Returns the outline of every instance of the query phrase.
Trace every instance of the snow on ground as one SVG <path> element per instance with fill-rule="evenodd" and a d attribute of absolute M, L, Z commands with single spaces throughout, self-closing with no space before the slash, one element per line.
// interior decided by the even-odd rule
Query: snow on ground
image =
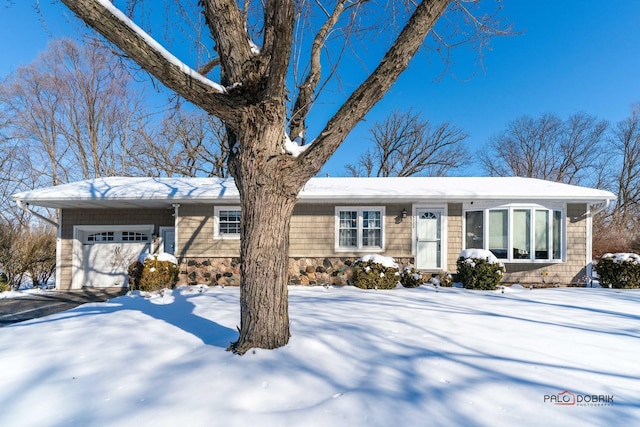
<path fill-rule="evenodd" d="M 422 286 L 413 290 L 369 291 L 354 288 L 290 287 L 291 340 L 287 347 L 272 351 L 258 350 L 239 357 L 224 350 L 236 337 L 239 320 L 239 290 L 235 288 L 179 288 L 154 297 L 123 296 L 104 303 L 87 304 L 55 315 L 0 328 L 0 426 L 221 426 L 244 425 L 271 426 L 497 426 L 640 425 L 640 292 L 582 288 L 531 290 L 516 286 L 502 293 Z"/>

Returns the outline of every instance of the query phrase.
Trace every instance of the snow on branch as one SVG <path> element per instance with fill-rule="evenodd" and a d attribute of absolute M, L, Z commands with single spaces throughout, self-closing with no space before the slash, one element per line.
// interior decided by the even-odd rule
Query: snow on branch
<path fill-rule="evenodd" d="M 108 0 L 96 0 L 100 5 L 106 9 L 117 19 L 133 31 L 161 56 L 185 74 L 193 78 L 210 87 L 215 91 L 219 93 L 226 93 L 226 89 L 221 85 L 209 79 L 191 68 L 172 54 L 161 45 L 152 37 L 130 19 Z"/>
<path fill-rule="evenodd" d="M 293 157 L 297 157 L 309 148 L 310 144 L 306 145 L 302 145 L 302 140 L 303 140 L 302 136 L 298 136 L 292 141 L 287 133 L 285 132 L 284 152 L 291 154 Z"/>

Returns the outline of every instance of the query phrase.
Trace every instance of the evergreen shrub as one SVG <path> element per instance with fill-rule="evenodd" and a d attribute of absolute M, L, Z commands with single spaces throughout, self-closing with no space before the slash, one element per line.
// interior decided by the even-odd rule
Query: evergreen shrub
<path fill-rule="evenodd" d="M 129 273 L 131 288 L 132 290 L 149 291 L 155 291 L 167 288 L 173 288 L 178 279 L 179 269 L 177 261 L 172 255 L 164 253 L 156 255 L 143 254 L 140 259 L 129 266 Z"/>
<path fill-rule="evenodd" d="M 352 284 L 357 287 L 363 289 L 392 289 L 396 288 L 400 278 L 399 269 L 393 258 L 376 255 L 367 255 L 355 261 L 353 267 Z"/>
<path fill-rule="evenodd" d="M 595 269 L 600 279 L 601 286 L 606 287 L 610 287 L 618 289 L 633 289 L 640 288 L 640 255 L 631 253 L 614 253 L 616 254 L 607 253 L 601 257 L 595 265 Z"/>
<path fill-rule="evenodd" d="M 400 276 L 400 282 L 403 287 L 410 288 L 414 288 L 419 286 L 425 283 L 424 277 L 412 266 L 408 264 L 403 270 Z"/>
<path fill-rule="evenodd" d="M 468 289 L 483 290 L 495 290 L 502 279 L 505 270 L 504 266 L 490 251 L 478 249 L 469 249 L 462 252 L 457 261 L 458 276 L 464 287 Z"/>
<path fill-rule="evenodd" d="M 437 276 L 433 276 L 427 281 L 435 286 L 448 287 L 452 287 L 453 285 L 453 278 L 451 274 L 444 272 L 440 272 Z"/>

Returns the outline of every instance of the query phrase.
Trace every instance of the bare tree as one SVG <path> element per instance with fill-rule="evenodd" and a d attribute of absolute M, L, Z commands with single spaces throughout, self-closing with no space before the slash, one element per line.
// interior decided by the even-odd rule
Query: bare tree
<path fill-rule="evenodd" d="M 509 123 L 506 130 L 490 139 L 489 143 L 479 154 L 480 162 L 488 174 L 494 176 L 518 176 L 544 179 L 572 184 L 582 183 L 599 170 L 599 163 L 602 153 L 602 144 L 608 124 L 584 113 L 576 113 L 564 121 L 554 114 L 545 114 L 537 118 L 523 116 Z"/>
<path fill-rule="evenodd" d="M 172 176 L 187 176 L 228 177 L 227 163 L 229 155 L 226 142 L 226 129 L 219 119 L 202 111 L 185 111 L 183 107 L 174 107 L 169 110 L 162 121 L 159 129 L 150 128 L 144 139 L 144 143 L 134 148 L 137 161 L 137 166 L 148 174 Z"/>
<path fill-rule="evenodd" d="M 11 288 L 16 290 L 30 277 L 35 287 L 48 281 L 55 271 L 56 245 L 56 232 L 49 227 L 41 226 L 32 227 L 10 222 L 0 221 L 0 272 L 4 273 Z"/>
<path fill-rule="evenodd" d="M 19 68 L 0 84 L 0 108 L 10 120 L 7 130 L 16 147 L 22 147 L 21 154 L 27 154 L 33 168 L 55 185 L 73 180 L 128 173 L 131 150 L 146 123 L 145 117 L 144 98 L 138 90 L 132 89 L 129 75 L 116 59 L 98 45 L 79 46 L 70 40 L 58 40 L 51 43 L 46 51 L 30 65 Z"/>
<path fill-rule="evenodd" d="M 418 113 L 410 111 L 402 113 L 395 110 L 385 121 L 376 123 L 370 130 L 373 146 L 360 156 L 356 164 L 347 164 L 346 169 L 353 176 L 370 176 L 385 177 L 394 176 L 403 177 L 415 175 L 438 176 L 444 176 L 452 170 L 462 166 L 468 157 L 462 142 L 468 137 L 463 131 L 456 127 L 446 123 L 435 126 L 420 117 Z"/>
<path fill-rule="evenodd" d="M 17 150 L 24 154 L 26 149 L 31 148 L 31 167 L 39 170 L 40 174 L 48 176 L 49 184 L 56 185 L 67 180 L 67 172 L 61 165 L 68 151 L 61 141 L 61 132 L 58 117 L 62 95 L 56 90 L 56 81 L 52 77 L 50 66 L 54 64 L 50 63 L 27 67 L 21 67 L 14 73 L 8 76 L 0 86 L 0 104 L 9 121 L 7 131 L 13 141 L 14 154 Z"/>
<path fill-rule="evenodd" d="M 476 4 L 458 0 L 429 0 L 398 3 L 397 15 L 387 13 L 384 5 L 363 0 L 336 0 L 332 2 L 311 2 L 291 0 L 267 0 L 263 2 L 224 0 L 197 0 L 205 22 L 199 20 L 200 16 L 190 15 L 191 20 L 209 30 L 216 55 L 207 62 L 214 67 L 208 76 L 221 79 L 218 83 L 189 67 L 157 43 L 108 0 L 62 0 L 73 12 L 166 86 L 208 113 L 221 119 L 227 128 L 230 172 L 239 190 L 241 209 L 241 321 L 239 338 L 231 348 L 240 355 L 252 347 L 273 348 L 285 345 L 290 337 L 287 295 L 288 241 L 291 215 L 299 192 L 307 180 L 316 174 L 353 128 L 382 97 L 405 69 L 450 3 L 451 21 L 468 27 L 456 34 L 491 34 L 493 16 L 484 11 L 478 19 L 468 9 Z M 343 55 L 349 52 L 348 42 L 361 24 L 365 28 L 382 17 L 405 23 L 401 31 L 385 38 L 391 41 L 385 55 L 372 67 L 372 71 L 347 98 L 313 139 L 306 135 L 308 117 L 319 92 L 338 71 L 336 64 Z M 287 101 L 289 92 L 294 96 L 289 110 Z M 297 86 L 290 92 L 287 86 L 293 80 Z M 139 1 L 127 2 L 132 8 L 143 2 Z M 184 0 L 175 4 L 195 4 Z M 313 142 L 303 147 L 298 145 L 307 141 Z M 209 67 L 200 69 L 206 74 Z"/>
<path fill-rule="evenodd" d="M 617 177 L 617 201 L 613 213 L 614 221 L 622 226 L 627 230 L 639 230 L 640 226 L 640 107 L 636 106 L 628 118 L 618 123 L 612 132 L 611 145 L 619 159 L 618 166 L 619 173 Z"/>

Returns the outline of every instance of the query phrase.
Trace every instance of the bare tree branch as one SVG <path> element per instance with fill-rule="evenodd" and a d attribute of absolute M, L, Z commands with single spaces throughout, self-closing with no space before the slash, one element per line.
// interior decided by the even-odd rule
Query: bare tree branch
<path fill-rule="evenodd" d="M 428 33 L 448 6 L 448 1 L 424 1 L 419 4 L 408 22 L 376 69 L 354 92 L 330 120 L 312 146 L 299 157 L 299 161 L 307 172 L 308 176 L 313 176 L 335 151 L 350 131 L 382 97 L 407 67 L 411 59 L 419 49 Z"/>
<path fill-rule="evenodd" d="M 376 124 L 370 129 L 371 137 L 374 146 L 361 155 L 356 165 L 346 165 L 347 171 L 353 176 L 376 176 L 380 177 L 424 175 L 431 176 L 444 176 L 454 169 L 462 166 L 468 157 L 466 150 L 461 144 L 467 136 L 464 132 L 448 123 L 443 123 L 437 126 L 433 126 L 427 121 L 422 120 L 419 115 L 409 111 L 402 113 L 395 111 L 384 121 Z"/>
<path fill-rule="evenodd" d="M 523 116 L 508 124 L 507 130 L 493 137 L 487 146 L 479 154 L 479 159 L 486 172 L 493 176 L 520 176 L 544 179 L 573 184 L 580 184 L 590 177 L 598 167 L 602 142 L 608 124 L 584 113 L 577 113 L 565 121 L 552 114 L 545 114 L 538 118 Z"/>
<path fill-rule="evenodd" d="M 114 7 L 106 0 L 87 1 L 79 0 L 61 0 L 68 7 L 79 17 L 127 54 L 131 58 L 165 85 L 187 99 L 232 124 L 235 120 L 229 97 L 213 86 L 203 81 L 202 77 L 192 70 L 186 70 L 175 61 L 170 60 L 157 46 L 152 46 L 147 39 L 142 36 L 143 31 L 134 28 L 121 18 L 125 15 L 120 16 L 114 13 Z M 228 1 L 224 5 L 236 9 L 234 2 Z M 228 62 L 232 64 L 231 58 Z"/>
<path fill-rule="evenodd" d="M 309 70 L 304 81 L 298 88 L 299 92 L 291 115 L 290 127 L 289 132 L 292 137 L 297 137 L 304 134 L 306 128 L 305 123 L 306 118 L 311 108 L 314 95 L 321 80 L 321 52 L 325 45 L 326 39 L 329 32 L 335 25 L 343 12 L 346 4 L 349 0 L 339 0 L 336 5 L 333 12 L 331 14 L 318 2 L 324 12 L 327 16 L 327 20 L 325 21 L 316 35 L 312 44 L 309 62 Z"/>

